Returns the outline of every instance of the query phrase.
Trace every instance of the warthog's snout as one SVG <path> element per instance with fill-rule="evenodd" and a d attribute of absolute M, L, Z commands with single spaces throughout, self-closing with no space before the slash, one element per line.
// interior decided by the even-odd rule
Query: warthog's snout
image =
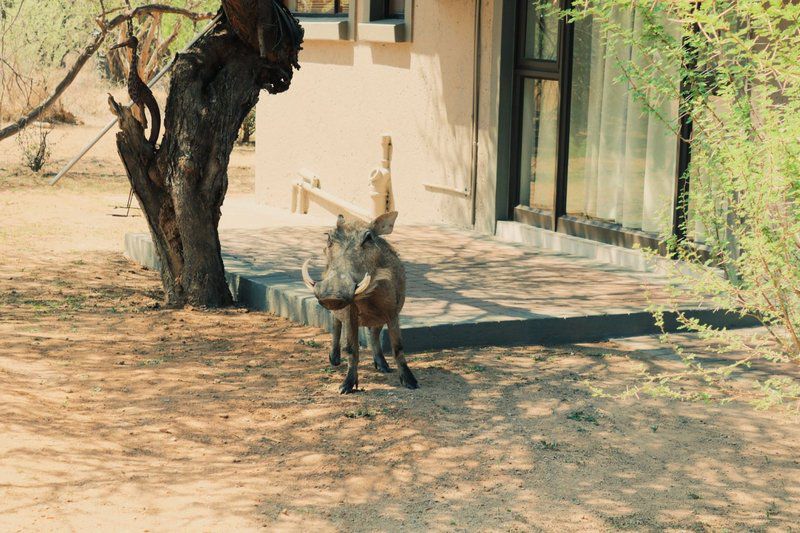
<path fill-rule="evenodd" d="M 351 300 L 341 297 L 326 297 L 324 298 L 319 298 L 320 304 L 327 309 L 333 311 L 343 309 L 351 304 Z"/>
<path fill-rule="evenodd" d="M 309 259 L 303 264 L 302 273 L 304 282 L 314 293 L 321 305 L 332 311 L 341 310 L 353 303 L 357 297 L 365 292 L 371 283 L 371 275 L 367 272 L 360 281 L 356 282 L 349 273 L 341 273 L 329 270 L 326 276 L 319 282 L 313 280 L 308 272 Z"/>

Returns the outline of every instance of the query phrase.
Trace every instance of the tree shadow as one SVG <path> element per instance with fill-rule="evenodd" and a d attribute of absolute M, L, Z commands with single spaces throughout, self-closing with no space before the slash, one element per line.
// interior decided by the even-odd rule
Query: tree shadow
<path fill-rule="evenodd" d="M 651 302 L 662 303 L 667 299 L 660 287 L 663 280 L 575 257 L 497 241 L 488 237 L 444 226 L 404 226 L 387 238 L 398 250 L 407 270 L 407 296 L 403 316 L 406 322 L 415 324 L 457 323 L 554 317 L 563 318 L 646 311 Z M 311 273 L 316 276 L 323 265 L 324 232 L 329 228 L 307 228 L 273 228 L 258 230 L 226 230 L 222 235 L 225 259 L 229 269 L 250 277 L 288 279 L 301 283 L 300 266 L 306 258 L 317 258 Z"/>
<path fill-rule="evenodd" d="M 364 393 L 342 397 L 336 392 L 345 370 L 327 366 L 327 336 L 318 329 L 296 326 L 269 314 L 230 310 L 214 312 L 150 309 L 159 281 L 151 271 L 123 271 L 115 258 L 104 263 L 37 265 L 26 272 L 0 278 L 0 295 L 18 291 L 13 304 L 5 300 L 0 335 L 0 523 L 78 527 L 88 524 L 130 524 L 138 528 L 249 528 L 342 530 L 631 529 L 790 529 L 800 518 L 799 433 L 795 421 L 776 413 L 760 413 L 738 404 L 716 406 L 647 398 L 618 401 L 592 396 L 592 387 L 621 386 L 636 379 L 642 361 L 669 370 L 680 366 L 654 343 L 607 343 L 551 348 L 527 347 L 446 350 L 415 355 L 408 359 L 423 388 L 412 392 L 399 387 L 397 373 L 379 375 L 363 358 L 360 377 Z M 38 305 L 51 300 L 67 306 L 78 294 L 87 297 L 61 321 L 62 308 Z M 69 272 L 77 266 L 93 275 L 83 278 Z"/>

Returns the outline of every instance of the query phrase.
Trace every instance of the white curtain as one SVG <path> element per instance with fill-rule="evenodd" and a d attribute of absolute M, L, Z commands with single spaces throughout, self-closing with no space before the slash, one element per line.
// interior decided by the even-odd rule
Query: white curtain
<path fill-rule="evenodd" d="M 576 28 L 575 67 L 573 77 L 570 140 L 570 164 L 568 176 L 568 213 L 617 223 L 626 228 L 658 233 L 663 231 L 670 220 L 676 169 L 677 137 L 660 118 L 650 113 L 636 99 L 630 86 L 617 80 L 622 73 L 618 62 L 642 63 L 644 59 L 622 40 L 607 42 L 602 37 L 599 27 L 589 20 L 579 22 Z M 643 19 L 630 9 L 616 14 L 619 25 L 639 31 Z M 677 102 L 665 102 L 657 112 L 672 123 L 677 122 Z"/>

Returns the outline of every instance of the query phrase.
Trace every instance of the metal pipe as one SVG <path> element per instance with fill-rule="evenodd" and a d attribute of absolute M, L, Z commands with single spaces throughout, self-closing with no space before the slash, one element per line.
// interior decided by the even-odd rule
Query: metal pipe
<path fill-rule="evenodd" d="M 423 187 L 431 191 L 449 193 L 460 195 L 468 198 L 470 196 L 470 192 L 466 189 L 462 189 L 430 183 L 423 183 Z"/>
<path fill-rule="evenodd" d="M 472 141 L 470 187 L 469 193 L 471 196 L 471 225 L 475 228 L 477 213 L 477 192 L 479 125 L 480 97 L 481 42 L 481 34 L 482 0 L 476 0 L 475 14 L 474 43 L 473 97 L 472 124 Z"/>
<path fill-rule="evenodd" d="M 100 133 L 84 146 L 80 152 L 62 168 L 62 169 L 49 183 L 49 185 L 54 185 L 85 155 L 119 120 L 115 117 L 102 129 Z M 184 53 L 195 44 L 222 18 L 221 12 L 199 33 L 195 37 L 180 53 Z M 177 56 L 176 54 L 167 65 L 150 80 L 147 86 L 152 88 L 174 65 Z M 129 106 L 133 103 L 128 101 L 125 106 Z"/>

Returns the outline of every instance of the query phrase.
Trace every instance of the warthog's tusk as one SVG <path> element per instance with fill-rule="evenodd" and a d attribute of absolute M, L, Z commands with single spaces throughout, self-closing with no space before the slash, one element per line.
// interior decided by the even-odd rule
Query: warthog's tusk
<path fill-rule="evenodd" d="M 357 296 L 361 294 L 366 291 L 369 286 L 371 281 L 371 277 L 369 273 L 366 273 L 364 277 L 361 281 L 356 288 L 354 296 Z"/>
<path fill-rule="evenodd" d="M 308 288 L 313 290 L 315 286 L 316 282 L 312 279 L 308 271 L 308 266 L 311 260 L 312 259 L 307 259 L 302 266 L 302 277 L 305 284 Z"/>

